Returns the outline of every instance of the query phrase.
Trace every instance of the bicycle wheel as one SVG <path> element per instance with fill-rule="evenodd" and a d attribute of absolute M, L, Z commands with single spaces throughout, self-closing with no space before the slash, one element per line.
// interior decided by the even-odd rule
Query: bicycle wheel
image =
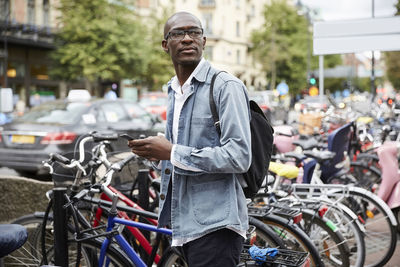
<path fill-rule="evenodd" d="M 344 238 L 340 232 L 338 227 L 331 221 L 324 218 L 322 218 L 315 214 L 316 211 L 303 209 L 302 212 L 303 216 L 303 220 L 301 222 L 302 228 L 308 235 L 313 241 L 315 245 L 319 251 L 320 255 L 326 266 L 350 266 L 350 259 L 349 261 L 350 252 L 349 248 L 346 243 Z"/>
<path fill-rule="evenodd" d="M 373 188 L 376 190 L 381 182 L 381 174 L 380 170 L 376 167 L 374 166 L 370 166 L 366 163 L 365 162 L 355 161 L 356 162 L 351 162 L 350 169 L 350 174 L 352 174 L 357 180 L 357 181 L 356 185 L 365 189 L 370 190 Z"/>
<path fill-rule="evenodd" d="M 353 212 L 346 206 L 340 203 L 333 202 L 329 202 L 325 199 L 317 199 L 315 200 L 324 205 L 327 205 L 329 208 L 323 216 L 328 219 L 334 222 L 334 224 L 338 227 L 340 232 L 344 238 L 344 241 L 348 246 L 350 250 L 350 265 L 356 267 L 360 267 L 364 266 L 365 256 L 364 228 L 359 221 L 357 215 Z"/>
<path fill-rule="evenodd" d="M 39 228 L 43 221 L 44 212 L 37 212 L 37 213 L 21 216 L 23 217 L 18 218 L 11 223 L 15 224 L 19 224 L 23 226 L 27 229 L 28 234 L 28 238 L 24 245 L 19 249 L 4 258 L 4 262 L 6 266 L 40 266 L 42 260 L 40 247 L 36 242 L 36 232 L 38 228 Z"/>
<path fill-rule="evenodd" d="M 285 244 L 278 234 L 277 234 L 270 228 L 266 226 L 263 222 L 256 218 L 250 216 L 249 219 L 249 228 L 248 233 L 249 237 L 247 241 L 251 244 L 249 245 L 255 245 L 261 247 L 285 248 Z"/>
<path fill-rule="evenodd" d="M 398 208 L 393 209 L 393 212 L 397 220 L 397 230 L 399 234 L 400 232 L 400 207 L 396 207 Z"/>
<path fill-rule="evenodd" d="M 169 247 L 163 254 L 160 261 L 158 265 L 158 267 L 188 267 L 188 265 L 185 260 L 183 256 L 179 250 L 175 248 Z"/>
<path fill-rule="evenodd" d="M 40 266 L 43 264 L 40 238 L 41 238 L 43 218 L 44 213 L 40 212 L 23 216 L 17 219 L 13 223 L 23 225 L 28 231 L 28 239 L 22 247 L 6 257 L 4 260 L 6 266 Z M 87 240 L 81 242 L 82 249 L 80 266 L 94 267 L 98 266 L 98 257 L 101 246 L 101 242 L 98 240 Z M 112 246 L 110 246 L 106 253 L 111 261 L 111 266 L 133 266 L 133 265 L 123 252 Z M 46 241 L 46 250 L 48 262 L 50 264 L 54 264 L 53 235 L 52 220 L 48 219 L 46 226 L 46 231 L 45 235 Z M 77 256 L 77 243 L 70 240 L 68 242 L 69 260 L 69 264 L 75 264 Z"/>
<path fill-rule="evenodd" d="M 383 266 L 392 256 L 396 248 L 397 236 L 396 230 L 397 224 L 395 216 L 386 203 L 377 196 L 365 189 L 357 187 L 351 187 L 349 190 L 349 196 L 341 202 L 346 205 L 357 214 L 364 224 L 365 230 L 365 237 L 366 253 L 365 266 Z"/>
<path fill-rule="evenodd" d="M 268 215 L 259 219 L 263 222 L 273 230 L 282 239 L 284 243 L 286 248 L 292 250 L 296 251 L 300 251 L 309 253 L 309 266 L 325 266 L 321 258 L 317 249 L 311 240 L 303 230 L 295 224 L 289 220 L 280 217 L 275 215 Z"/>

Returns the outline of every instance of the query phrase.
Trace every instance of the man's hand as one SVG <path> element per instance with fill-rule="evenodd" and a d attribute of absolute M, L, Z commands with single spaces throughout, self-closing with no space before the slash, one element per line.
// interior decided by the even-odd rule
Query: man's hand
<path fill-rule="evenodd" d="M 172 144 L 163 136 L 153 136 L 143 139 L 137 139 L 128 141 L 128 145 L 132 150 L 132 152 L 140 156 L 152 161 L 159 160 L 170 160 L 170 156 L 172 148 Z"/>

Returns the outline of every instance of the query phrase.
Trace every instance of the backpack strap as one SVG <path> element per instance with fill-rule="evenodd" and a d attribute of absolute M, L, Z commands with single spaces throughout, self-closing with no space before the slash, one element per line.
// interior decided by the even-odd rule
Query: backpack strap
<path fill-rule="evenodd" d="M 216 77 L 222 72 L 226 72 L 224 71 L 219 71 L 215 73 L 214 74 L 211 81 L 209 95 L 209 102 L 210 108 L 212 115 L 214 123 L 214 124 L 219 135 L 221 135 L 221 130 L 219 117 L 217 112 L 216 105 L 214 100 L 213 93 L 214 84 Z"/>

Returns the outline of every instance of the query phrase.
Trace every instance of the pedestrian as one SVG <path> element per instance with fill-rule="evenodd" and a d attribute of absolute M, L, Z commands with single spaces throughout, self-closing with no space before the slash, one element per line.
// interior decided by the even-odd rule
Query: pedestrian
<path fill-rule="evenodd" d="M 131 140 L 128 144 L 133 153 L 151 160 L 161 160 L 162 174 L 160 202 L 159 227 L 170 226 L 172 230 L 172 245 L 181 247 L 189 267 L 209 266 L 237 266 L 248 224 L 246 200 L 241 185 L 244 180 L 241 174 L 247 171 L 251 162 L 251 153 L 250 114 L 246 87 L 239 79 L 225 72 L 220 73 L 215 80 L 214 96 L 220 120 L 221 136 L 216 130 L 211 113 L 209 103 L 210 84 L 213 74 L 217 72 L 202 55 L 206 42 L 201 23 L 198 18 L 188 12 L 178 12 L 171 16 L 165 24 L 162 45 L 163 50 L 170 55 L 176 74 L 169 83 L 168 90 L 169 101 L 167 111 L 167 121 L 165 137 L 161 135 L 137 140 Z"/>
<path fill-rule="evenodd" d="M 106 92 L 105 91 L 104 97 L 105 99 L 114 100 L 118 98 L 117 93 L 116 95 L 115 88 L 113 87 L 107 87 Z"/>

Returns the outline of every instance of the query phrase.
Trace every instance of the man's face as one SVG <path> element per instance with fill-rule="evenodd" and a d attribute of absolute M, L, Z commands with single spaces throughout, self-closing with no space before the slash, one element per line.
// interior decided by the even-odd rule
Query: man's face
<path fill-rule="evenodd" d="M 168 25 L 167 24 L 166 39 L 163 40 L 162 45 L 165 52 L 169 53 L 174 64 L 187 65 L 197 65 L 201 59 L 203 50 L 207 39 L 203 36 L 201 26 L 198 20 L 194 17 L 188 14 L 180 14 L 171 19 Z"/>

